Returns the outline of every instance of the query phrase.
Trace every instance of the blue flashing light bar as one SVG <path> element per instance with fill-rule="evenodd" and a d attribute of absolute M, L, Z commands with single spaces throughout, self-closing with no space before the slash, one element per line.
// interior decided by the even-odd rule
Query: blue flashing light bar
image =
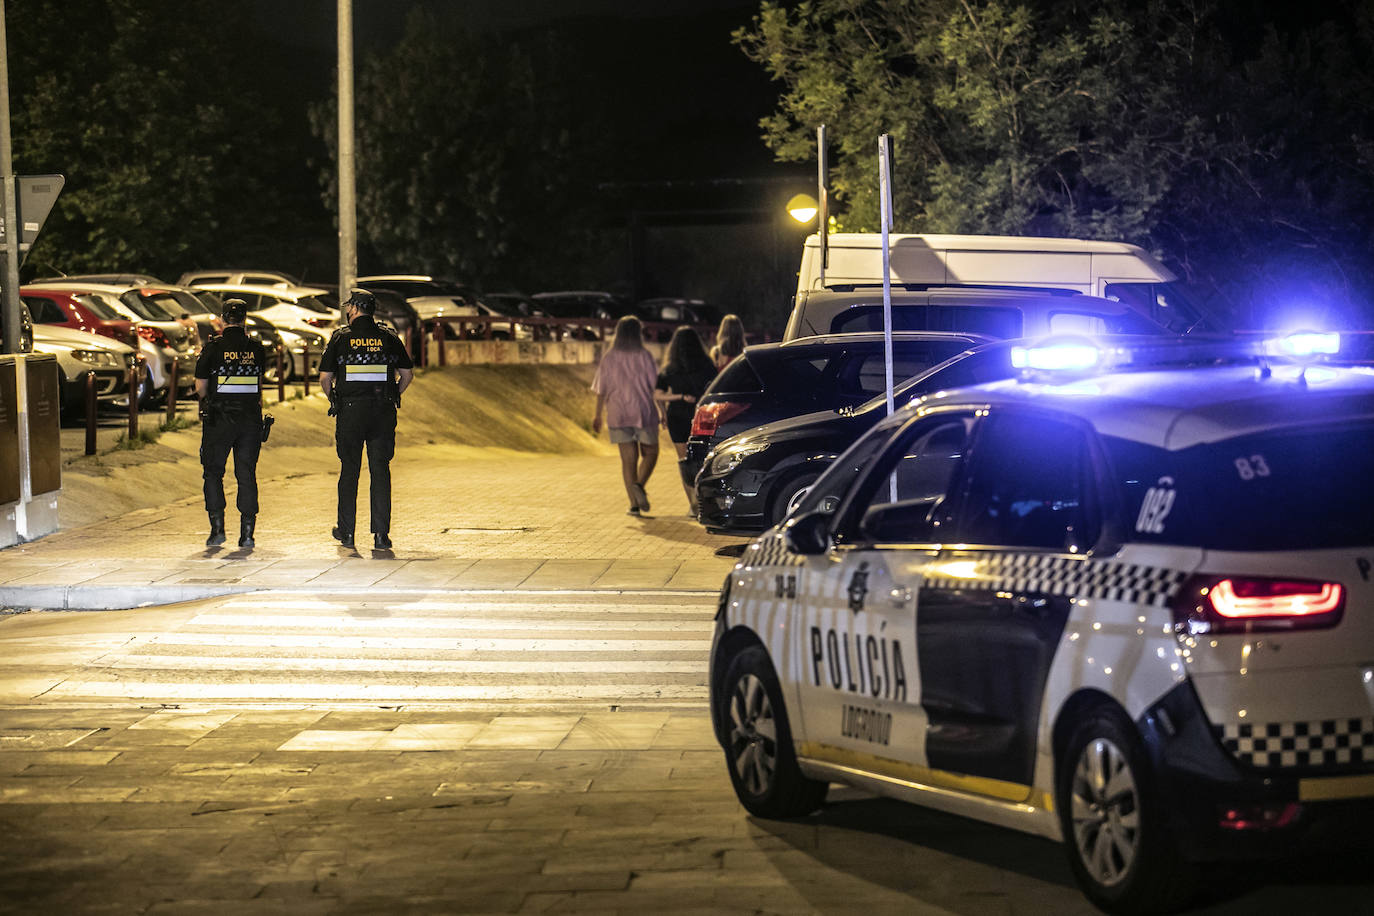
<path fill-rule="evenodd" d="M 1011 360 L 1013 368 L 1043 371 L 1087 371 L 1097 368 L 1103 361 L 1102 350 L 1089 343 L 1048 342 L 1042 345 L 1012 347 Z"/>
<path fill-rule="evenodd" d="M 1323 355 L 1334 355 L 1340 351 L 1340 334 L 1335 332 L 1298 331 L 1283 337 L 1266 341 L 1266 352 L 1271 355 L 1302 359 Z"/>

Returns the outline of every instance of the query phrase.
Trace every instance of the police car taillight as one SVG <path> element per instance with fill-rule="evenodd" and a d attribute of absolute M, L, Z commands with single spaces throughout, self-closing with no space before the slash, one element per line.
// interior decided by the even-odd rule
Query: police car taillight
<path fill-rule="evenodd" d="M 1343 612 L 1346 589 L 1338 582 L 1259 577 L 1194 578 L 1184 586 L 1173 605 L 1176 624 L 1190 634 L 1213 633 L 1239 633 L 1327 628 L 1337 625 Z"/>
<path fill-rule="evenodd" d="M 744 412 L 750 406 L 746 403 L 725 401 L 698 406 L 694 414 L 691 432 L 691 436 L 713 436 L 721 423 L 726 422 Z"/>

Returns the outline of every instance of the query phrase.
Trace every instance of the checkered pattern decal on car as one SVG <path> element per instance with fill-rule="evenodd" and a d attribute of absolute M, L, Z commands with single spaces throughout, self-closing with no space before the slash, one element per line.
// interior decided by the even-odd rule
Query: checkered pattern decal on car
<path fill-rule="evenodd" d="M 1374 762 L 1374 718 L 1347 718 L 1287 723 L 1240 723 L 1214 727 L 1218 739 L 1229 753 L 1248 765 L 1263 768 L 1321 767 Z"/>
<path fill-rule="evenodd" d="M 942 576 L 935 570 L 928 571 L 921 587 L 956 590 L 989 590 L 1040 593 L 1127 602 L 1165 608 L 1187 576 L 1186 572 L 1125 562 L 1041 554 L 989 553 L 978 558 L 972 575 Z"/>
<path fill-rule="evenodd" d="M 788 550 L 784 537 L 779 534 L 770 534 L 751 544 L 745 551 L 741 558 L 741 563 L 748 566 L 790 566 L 801 565 L 803 557 Z"/>

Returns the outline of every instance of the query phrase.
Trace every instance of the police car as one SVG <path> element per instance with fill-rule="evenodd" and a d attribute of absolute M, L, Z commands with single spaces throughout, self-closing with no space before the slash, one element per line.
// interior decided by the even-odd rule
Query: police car
<path fill-rule="evenodd" d="M 1018 378 L 924 397 L 876 426 L 835 462 L 786 522 L 750 544 L 722 589 L 711 658 L 711 714 L 736 793 L 749 812 L 766 817 L 800 816 L 820 807 L 832 780 L 1062 842 L 1085 895 L 1110 912 L 1150 912 L 1184 903 L 1208 860 L 1261 857 L 1290 850 L 1315 826 L 1354 817 L 1349 842 L 1368 843 L 1374 782 L 1374 371 L 1308 363 L 1306 353 L 1332 347 L 1324 336 L 1262 347 L 1222 342 L 1021 347 Z"/>

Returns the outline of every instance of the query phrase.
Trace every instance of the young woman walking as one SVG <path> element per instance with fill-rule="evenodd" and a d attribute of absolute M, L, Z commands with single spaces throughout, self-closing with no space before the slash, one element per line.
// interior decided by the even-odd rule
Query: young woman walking
<path fill-rule="evenodd" d="M 676 329 L 669 343 L 662 368 L 658 376 L 654 398 L 663 407 L 667 428 L 678 457 L 679 468 L 691 513 L 695 517 L 697 510 L 695 482 L 689 477 L 685 462 L 687 442 L 690 435 L 696 404 L 716 374 L 716 369 L 696 331 L 689 327 L 683 326 Z"/>
<path fill-rule="evenodd" d="M 638 318 L 627 314 L 617 322 L 612 347 L 602 356 L 591 387 L 597 395 L 596 411 L 592 426 L 594 433 L 599 434 L 605 418 L 610 440 L 619 446 L 623 482 L 630 501 L 629 514 L 637 516 L 651 508 L 644 486 L 653 471 L 658 455 L 659 413 L 653 400 L 657 372 L 653 357 L 643 345 L 641 324 Z"/>
<path fill-rule="evenodd" d="M 714 363 L 717 371 L 721 370 L 743 351 L 745 344 L 745 334 L 741 319 L 736 314 L 727 314 L 722 319 L 717 330 L 715 342 L 709 354 Z"/>

